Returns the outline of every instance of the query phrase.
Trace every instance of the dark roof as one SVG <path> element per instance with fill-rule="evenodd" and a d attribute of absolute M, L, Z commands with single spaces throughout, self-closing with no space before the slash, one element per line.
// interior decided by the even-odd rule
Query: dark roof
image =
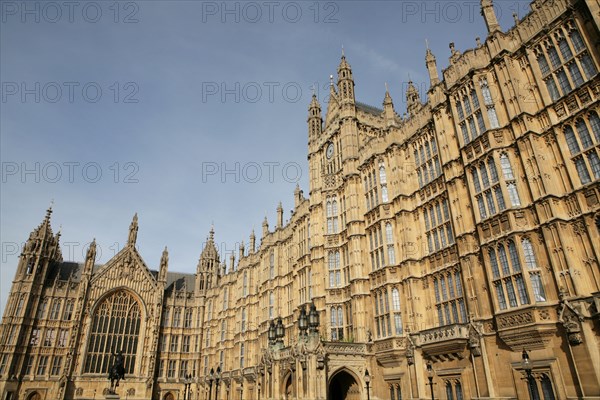
<path fill-rule="evenodd" d="M 56 279 L 66 281 L 71 277 L 72 281 L 79 282 L 81 279 L 81 275 L 84 267 L 84 263 L 80 263 L 67 261 L 56 265 L 51 269 L 47 279 L 49 281 L 53 281 Z M 195 274 L 172 272 L 168 272 L 167 275 L 166 290 L 171 290 L 174 288 L 181 291 L 183 287 L 186 287 L 186 291 L 193 292 L 195 285 Z M 156 279 L 158 279 L 158 271 L 154 270 L 150 270 L 151 275 Z M 97 264 L 93 268 L 94 272 L 98 271 L 104 264 Z"/>
<path fill-rule="evenodd" d="M 185 287 L 187 292 L 193 292 L 195 285 L 195 274 L 180 273 L 174 272 L 167 272 L 167 282 L 165 290 L 181 290 Z"/>
<path fill-rule="evenodd" d="M 383 113 L 383 110 L 376 107 L 365 104 L 360 102 L 356 102 L 356 105 L 357 109 L 361 110 L 368 113 L 379 116 Z"/>

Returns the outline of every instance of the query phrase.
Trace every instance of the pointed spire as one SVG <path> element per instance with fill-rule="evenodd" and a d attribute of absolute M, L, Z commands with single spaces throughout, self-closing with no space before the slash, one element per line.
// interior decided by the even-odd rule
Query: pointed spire
<path fill-rule="evenodd" d="M 297 184 L 294 191 L 294 206 L 295 208 L 299 207 L 299 206 L 304 199 L 303 195 L 303 191 L 300 188 L 299 184 L 297 182 Z"/>
<path fill-rule="evenodd" d="M 394 124 L 395 120 L 395 112 L 392 98 L 389 92 L 388 84 L 385 82 L 385 94 L 383 102 L 383 110 L 384 110 L 383 114 L 386 124 L 388 127 Z"/>
<path fill-rule="evenodd" d="M 127 245 L 131 247 L 135 247 L 137 238 L 138 228 L 138 216 L 136 212 L 135 214 L 129 228 L 129 233 Z"/>
<path fill-rule="evenodd" d="M 320 135 L 322 131 L 322 122 L 321 107 L 318 101 L 317 97 L 315 93 L 313 93 L 309 108 L 308 120 L 307 121 L 309 128 L 309 140 L 317 139 Z"/>
<path fill-rule="evenodd" d="M 426 42 L 426 55 L 425 59 L 430 81 L 430 86 L 434 86 L 440 82 L 437 67 L 436 59 L 434 55 L 428 45 L 428 42 Z"/>
<path fill-rule="evenodd" d="M 262 224 L 263 232 L 263 233 L 262 237 L 264 241 L 264 239 L 267 235 L 269 232 L 269 226 L 266 214 Z"/>
<path fill-rule="evenodd" d="M 233 250 L 230 255 L 230 271 L 235 271 L 235 256 Z"/>
<path fill-rule="evenodd" d="M 218 260 L 219 258 L 217 250 L 215 245 L 214 238 L 214 234 L 215 232 L 212 224 L 210 229 L 208 237 L 201 254 L 201 259 L 204 258 L 208 260 Z"/>
<path fill-rule="evenodd" d="M 168 249 L 166 245 L 161 255 L 160 266 L 161 268 L 167 265 L 168 265 L 169 258 L 168 253 Z"/>
<path fill-rule="evenodd" d="M 93 271 L 93 267 L 95 263 L 97 251 L 96 239 L 94 238 L 92 242 L 90 244 L 87 251 L 84 266 L 83 275 L 90 277 Z"/>
<path fill-rule="evenodd" d="M 255 251 L 256 236 L 255 235 L 254 229 L 253 229 L 250 235 L 250 253 L 254 253 Z"/>
<path fill-rule="evenodd" d="M 283 209 L 281 201 L 280 201 L 277 208 L 277 229 L 281 229 L 283 226 Z"/>
<path fill-rule="evenodd" d="M 351 68 L 346 59 L 345 54 L 342 54 L 341 60 L 337 70 L 338 74 L 338 86 L 340 99 L 342 103 L 354 103 L 355 99 L 354 94 L 354 83 Z"/>
<path fill-rule="evenodd" d="M 489 35 L 501 30 L 500 26 L 497 19 L 493 6 L 493 0 L 481 0 L 481 13 L 484 19 Z"/>
<path fill-rule="evenodd" d="M 161 257 L 159 270 L 158 281 L 161 282 L 165 283 L 168 270 L 168 265 L 169 259 L 168 250 L 166 246 L 165 247 L 162 253 Z"/>
<path fill-rule="evenodd" d="M 243 240 L 242 240 L 239 247 L 239 260 L 241 261 L 245 254 L 245 245 Z"/>

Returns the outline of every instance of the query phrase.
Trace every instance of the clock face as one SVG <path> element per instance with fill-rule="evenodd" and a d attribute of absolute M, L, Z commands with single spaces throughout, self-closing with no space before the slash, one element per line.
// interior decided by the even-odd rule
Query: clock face
<path fill-rule="evenodd" d="M 326 157 L 329 159 L 331 159 L 333 155 L 334 151 L 334 147 L 333 143 L 331 143 L 327 146 L 326 153 Z"/>

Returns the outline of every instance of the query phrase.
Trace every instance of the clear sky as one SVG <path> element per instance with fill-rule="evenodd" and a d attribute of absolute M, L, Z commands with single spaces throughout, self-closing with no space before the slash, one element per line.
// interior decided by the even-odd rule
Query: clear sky
<path fill-rule="evenodd" d="M 448 63 L 450 41 L 461 51 L 474 47 L 477 35 L 484 39 L 487 32 L 479 10 L 479 1 L 279 1 L 265 2 L 135 1 L 52 1 L 0 1 L 0 152 L 2 167 L 0 218 L 1 263 L 0 276 L 0 310 L 4 308 L 22 244 L 41 221 L 48 206 L 54 201 L 52 224 L 55 233 L 61 226 L 63 259 L 82 262 L 89 242 L 96 237 L 100 262 L 106 262 L 125 244 L 129 224 L 135 212 L 139 215 L 138 247 L 149 268 L 156 269 L 164 246 L 169 248 L 171 271 L 193 273 L 212 223 L 222 258 L 229 261 L 229 254 L 255 230 L 259 240 L 265 214 L 273 229 L 278 201 L 283 202 L 285 220 L 289 217 L 296 183 L 308 194 L 307 143 L 307 110 L 313 85 L 325 112 L 330 74 L 336 76 L 342 47 L 353 70 L 357 100 L 381 108 L 387 81 L 398 114 L 405 112 L 404 92 L 410 75 L 425 99 L 428 82 L 424 61 L 426 38 L 442 70 Z M 513 11 L 523 17 L 529 10 L 529 1 L 496 1 L 495 7 L 504 30 L 513 25 Z"/>

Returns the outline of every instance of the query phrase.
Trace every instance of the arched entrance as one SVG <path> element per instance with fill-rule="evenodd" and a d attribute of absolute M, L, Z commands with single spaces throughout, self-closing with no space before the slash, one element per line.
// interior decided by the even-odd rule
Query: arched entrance
<path fill-rule="evenodd" d="M 355 378 L 347 370 L 341 370 L 334 375 L 331 379 L 328 390 L 328 400 L 361 400 L 361 389 Z"/>
<path fill-rule="evenodd" d="M 164 396 L 163 400 L 175 400 L 175 399 L 174 395 L 170 392 L 168 393 Z"/>
<path fill-rule="evenodd" d="M 34 392 L 29 395 L 28 394 L 27 400 L 40 400 L 42 399 L 40 394 L 38 392 Z"/>
<path fill-rule="evenodd" d="M 290 374 L 285 381 L 284 391 L 284 395 L 286 400 L 294 398 L 293 397 L 293 392 L 292 375 Z"/>

